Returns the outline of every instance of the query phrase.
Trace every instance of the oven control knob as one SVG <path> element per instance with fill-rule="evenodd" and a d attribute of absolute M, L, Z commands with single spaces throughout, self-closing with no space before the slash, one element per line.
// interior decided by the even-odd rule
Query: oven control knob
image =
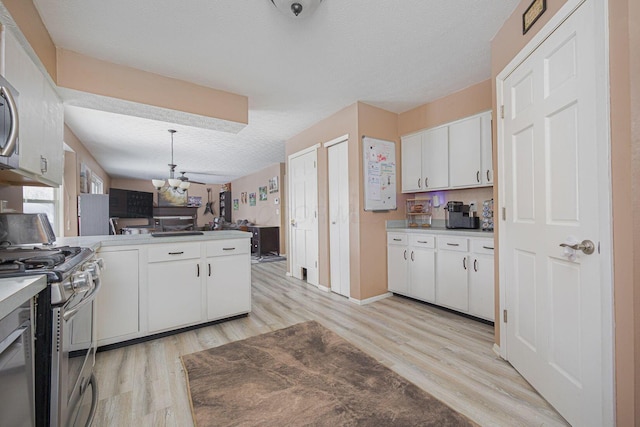
<path fill-rule="evenodd" d="M 98 277 L 100 274 L 101 269 L 99 264 L 96 260 L 96 262 L 90 262 L 86 263 L 83 267 L 83 271 L 87 271 L 87 272 L 91 273 L 92 277 Z"/>
<path fill-rule="evenodd" d="M 85 292 L 89 290 L 93 287 L 93 279 L 91 273 L 88 271 L 80 271 L 72 274 L 71 281 L 72 285 L 75 292 Z"/>

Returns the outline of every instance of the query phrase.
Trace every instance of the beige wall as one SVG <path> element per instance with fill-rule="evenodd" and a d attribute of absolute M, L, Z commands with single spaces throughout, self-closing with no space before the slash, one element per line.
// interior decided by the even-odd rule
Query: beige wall
<path fill-rule="evenodd" d="M 280 254 L 286 253 L 286 245 L 284 220 L 285 216 L 283 209 L 285 205 L 286 193 L 284 189 L 285 174 L 285 163 L 277 163 L 250 175 L 235 180 L 231 182 L 232 199 L 238 199 L 238 210 L 231 210 L 232 214 L 232 221 L 236 222 L 237 220 L 245 219 L 257 225 L 279 226 L 280 234 Z M 278 191 L 273 193 L 267 192 L 267 200 L 263 201 L 259 200 L 259 193 L 258 188 L 264 186 L 268 187 L 269 180 L 274 177 L 278 177 Z M 256 206 L 250 206 L 248 199 L 248 193 L 256 192 Z M 241 203 L 241 193 L 247 192 L 247 203 Z"/>
<path fill-rule="evenodd" d="M 618 425 L 640 425 L 640 303 L 640 275 L 638 271 L 640 231 L 638 208 L 640 204 L 637 186 L 640 181 L 640 166 L 638 118 L 640 114 L 640 95 L 638 91 L 640 44 L 638 29 L 640 18 L 638 2 L 634 0 L 609 0 L 609 28 L 611 111 L 611 159 L 613 218 L 615 357 L 615 368 L 616 416 Z M 547 11 L 524 37 L 521 33 L 521 16 L 531 1 L 522 0 L 512 15 L 505 23 L 492 42 L 492 85 L 496 76 L 508 63 L 562 6 L 567 0 L 547 0 Z M 494 116 L 496 111 L 495 84 L 492 90 Z M 499 342 L 499 324 L 496 324 L 496 342 Z M 496 190 L 493 195 L 496 201 L 498 195 Z M 494 144 L 494 163 L 496 153 Z"/>
<path fill-rule="evenodd" d="M 447 96 L 400 114 L 398 120 L 398 135 L 403 136 L 424 129 L 430 128 L 489 110 L 492 108 L 491 101 L 491 80 L 486 80 Z"/>
<path fill-rule="evenodd" d="M 12 209 L 18 212 L 22 212 L 23 208 L 23 199 L 22 186 L 18 186 L 0 185 L 0 200 L 7 200 L 7 208 Z"/>

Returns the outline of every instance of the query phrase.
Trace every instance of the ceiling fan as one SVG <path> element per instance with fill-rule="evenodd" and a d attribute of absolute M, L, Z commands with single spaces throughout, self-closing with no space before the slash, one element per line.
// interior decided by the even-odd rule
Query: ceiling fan
<path fill-rule="evenodd" d="M 186 173 L 190 173 L 191 172 L 181 171 L 180 172 L 181 175 L 177 178 L 180 180 L 184 182 L 188 182 L 190 183 L 203 185 L 207 185 L 206 183 L 192 180 L 186 176 L 185 175 Z"/>

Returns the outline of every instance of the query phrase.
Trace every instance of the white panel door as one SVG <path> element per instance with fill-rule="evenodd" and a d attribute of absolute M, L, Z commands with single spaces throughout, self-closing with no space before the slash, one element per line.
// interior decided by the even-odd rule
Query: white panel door
<path fill-rule="evenodd" d="M 329 200 L 330 240 L 330 287 L 333 292 L 350 297 L 350 265 L 349 234 L 349 188 L 348 165 L 348 141 L 332 145 L 328 149 Z"/>
<path fill-rule="evenodd" d="M 401 163 L 402 177 L 402 192 L 414 192 L 423 190 L 422 179 L 422 137 L 423 133 L 419 133 L 410 136 L 402 137 L 401 143 L 402 165 Z"/>
<path fill-rule="evenodd" d="M 293 155 L 289 160 L 290 215 L 291 262 L 292 276 L 303 280 L 305 270 L 307 283 L 318 285 L 318 233 L 317 210 L 317 153 L 315 149 L 299 155 Z"/>
<path fill-rule="evenodd" d="M 603 360 L 601 263 L 598 248 L 600 237 L 597 203 L 607 201 L 607 195 L 598 195 L 596 71 L 593 1 L 586 1 L 556 30 L 503 82 L 504 130 L 504 202 L 507 209 L 506 220 L 502 222 L 506 245 L 501 248 L 501 264 L 505 265 L 506 307 L 508 311 L 507 336 L 507 355 L 510 362 L 572 425 L 591 426 L 608 424 L 603 420 Z M 580 250 L 565 250 L 560 244 L 574 244 L 585 240 L 595 243 L 595 253 L 589 255 Z"/>
<path fill-rule="evenodd" d="M 448 126 L 439 127 L 425 132 L 422 139 L 422 163 L 423 185 L 425 191 L 449 187 L 449 165 Z"/>
<path fill-rule="evenodd" d="M 449 126 L 449 165 L 450 187 L 467 187 L 481 184 L 481 118 L 477 116 L 454 123 Z"/>

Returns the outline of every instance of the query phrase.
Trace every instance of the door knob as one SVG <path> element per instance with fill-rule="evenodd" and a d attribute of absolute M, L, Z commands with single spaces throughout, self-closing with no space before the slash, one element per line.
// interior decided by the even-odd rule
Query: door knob
<path fill-rule="evenodd" d="M 593 254 L 595 250 L 595 246 L 593 242 L 589 240 L 584 240 L 580 243 L 577 243 L 572 245 L 565 243 L 563 243 L 559 245 L 560 247 L 569 248 L 575 250 L 581 250 L 584 254 L 588 255 Z"/>
<path fill-rule="evenodd" d="M 292 226 L 296 226 L 296 222 L 295 219 L 291 219 L 290 223 L 291 223 Z"/>

